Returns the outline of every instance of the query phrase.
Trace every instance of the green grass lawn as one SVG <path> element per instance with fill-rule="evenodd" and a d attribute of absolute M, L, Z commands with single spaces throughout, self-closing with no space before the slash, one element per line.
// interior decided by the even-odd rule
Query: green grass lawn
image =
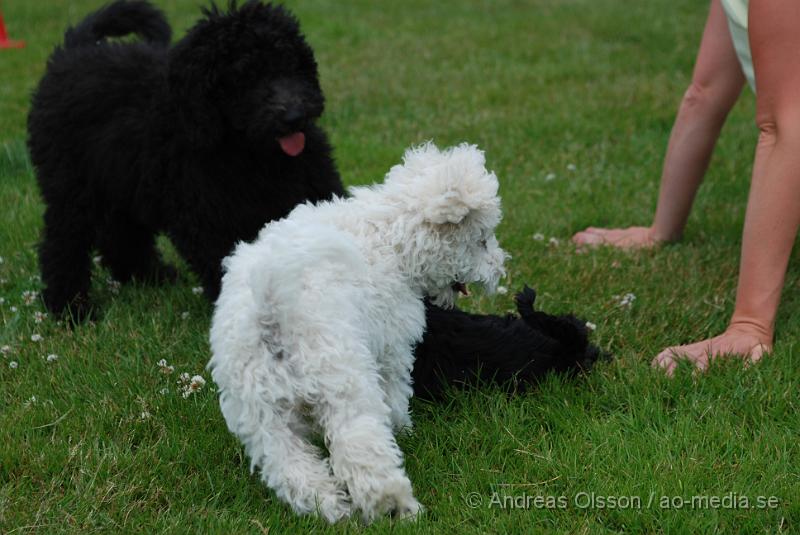
<path fill-rule="evenodd" d="M 800 263 L 797 253 L 791 263 L 778 322 L 775 353 L 748 371 L 731 361 L 698 378 L 686 367 L 671 381 L 649 369 L 649 360 L 663 347 L 719 333 L 732 312 L 743 218 L 756 133 L 752 93 L 745 94 L 728 121 L 683 243 L 636 255 L 604 250 L 578 256 L 568 242 L 572 233 L 588 225 L 648 224 L 654 208 L 662 157 L 680 96 L 687 85 L 707 6 L 691 0 L 597 0 L 338 2 L 315 0 L 289 2 L 316 51 L 328 107 L 322 122 L 331 136 L 340 170 L 348 185 L 378 181 L 408 145 L 433 138 L 440 146 L 467 140 L 479 144 L 500 179 L 505 217 L 497 235 L 512 257 L 506 284 L 513 292 L 527 282 L 540 292 L 539 306 L 552 313 L 572 311 L 597 325 L 593 340 L 618 358 L 575 382 L 551 376 L 537 391 L 511 398 L 491 389 L 455 394 L 442 405 L 413 404 L 416 433 L 399 439 L 416 495 L 428 510 L 416 525 L 381 521 L 365 529 L 356 519 L 331 527 L 314 518 L 298 518 L 251 474 L 238 441 L 225 429 L 212 383 L 188 398 L 182 397 L 178 374 L 206 374 L 210 306 L 191 290 L 198 283 L 184 267 L 180 284 L 162 288 L 108 285 L 106 273 L 96 273 L 94 295 L 104 313 L 101 321 L 70 330 L 49 317 L 37 324 L 41 303 L 24 292 L 40 291 L 35 250 L 43 212 L 24 142 L 29 96 L 63 30 L 101 2 L 93 0 L 6 0 L 1 4 L 11 36 L 28 41 L 25 50 L 0 51 L 0 346 L 9 346 L 0 359 L 0 533 L 203 533 L 375 532 L 496 533 L 569 532 L 770 533 L 800 530 L 800 357 Z M 180 37 L 198 16 L 197 0 L 159 0 Z M 511 294 L 462 300 L 467 309 L 498 313 L 512 308 Z M 637 296 L 631 307 L 619 306 L 618 296 L 630 292 Z M 176 369 L 169 376 L 158 369 L 162 358 Z M 178 261 L 165 242 L 166 256 Z"/>

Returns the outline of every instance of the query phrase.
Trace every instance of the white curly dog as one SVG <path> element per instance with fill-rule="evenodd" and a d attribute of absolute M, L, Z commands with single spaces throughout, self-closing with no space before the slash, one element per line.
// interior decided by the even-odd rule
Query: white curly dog
<path fill-rule="evenodd" d="M 229 429 L 244 443 L 252 468 L 260 467 L 263 481 L 298 513 L 318 513 L 332 523 L 359 509 L 366 523 L 384 514 L 412 518 L 420 512 L 393 433 L 411 425 L 409 406 L 414 343 L 421 339 L 425 326 L 424 297 L 429 297 L 437 304 L 450 307 L 466 283 L 481 282 L 492 292 L 503 275 L 505 255 L 493 233 L 501 218 L 497 177 L 486 170 L 483 152 L 467 143 L 442 151 L 430 143 L 406 151 L 402 164 L 392 167 L 382 184 L 351 189 L 351 196 L 315 205 L 299 205 L 286 218 L 266 225 L 253 243 L 241 243 L 224 262 L 225 274 L 213 317 L 210 339 L 213 356 L 208 364 L 220 392 L 220 405 Z M 329 457 L 309 441 L 312 431 L 321 431 Z"/>

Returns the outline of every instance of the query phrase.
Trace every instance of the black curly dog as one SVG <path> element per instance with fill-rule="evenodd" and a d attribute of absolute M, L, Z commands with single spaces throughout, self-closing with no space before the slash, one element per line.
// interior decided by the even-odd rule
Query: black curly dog
<path fill-rule="evenodd" d="M 33 99 L 28 122 L 30 152 L 46 208 L 40 258 L 45 304 L 54 313 L 68 312 L 78 321 L 90 313 L 91 254 L 96 249 L 116 280 L 156 281 L 173 279 L 176 271 L 162 262 L 154 243 L 157 233 L 166 234 L 202 282 L 208 299 L 215 299 L 220 289 L 221 261 L 239 240 L 253 240 L 266 222 L 285 216 L 295 205 L 345 195 L 325 133 L 316 125 L 324 106 L 315 59 L 293 16 L 282 7 L 251 0 L 223 11 L 212 5 L 185 37 L 170 47 L 171 30 L 162 13 L 144 0 L 119 0 L 97 11 L 66 32 L 63 46 L 55 48 Z M 420 394 L 435 398 L 446 384 L 471 384 L 478 380 L 507 384 L 514 377 L 521 384 L 533 382 L 548 370 L 572 370 L 589 367 L 599 353 L 587 340 L 585 325 L 571 316 L 555 317 L 533 311 L 534 294 L 529 289 L 517 298 L 522 318 L 476 315 L 428 307 L 427 334 L 416 350 L 415 387 Z M 135 33 L 141 41 L 108 40 Z"/>

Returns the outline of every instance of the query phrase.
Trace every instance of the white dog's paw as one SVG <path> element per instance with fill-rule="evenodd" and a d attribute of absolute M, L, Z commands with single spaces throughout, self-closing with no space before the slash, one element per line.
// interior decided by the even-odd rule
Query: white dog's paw
<path fill-rule="evenodd" d="M 396 519 L 414 519 L 424 510 L 421 504 L 414 498 L 410 483 L 407 478 L 387 482 L 369 497 L 369 504 L 362 505 L 362 513 L 365 522 L 369 523 L 382 516 L 388 515 Z"/>
<path fill-rule="evenodd" d="M 411 419 L 407 412 L 406 413 L 392 414 L 391 418 L 392 420 L 392 428 L 395 433 L 407 436 L 412 436 L 414 432 L 413 424 Z"/>
<path fill-rule="evenodd" d="M 322 496 L 317 495 L 316 513 L 330 523 L 335 523 L 350 516 L 352 508 L 350 503 L 346 496 L 341 493 L 332 493 Z"/>
<path fill-rule="evenodd" d="M 417 520 L 422 513 L 424 513 L 424 508 L 412 495 L 410 500 L 396 506 L 395 508 L 391 510 L 389 514 L 394 518 L 400 520 Z"/>

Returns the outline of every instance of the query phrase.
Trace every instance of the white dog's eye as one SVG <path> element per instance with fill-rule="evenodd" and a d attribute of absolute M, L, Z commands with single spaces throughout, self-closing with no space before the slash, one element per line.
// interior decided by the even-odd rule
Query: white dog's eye
<path fill-rule="evenodd" d="M 485 239 L 481 239 L 479 243 L 483 248 L 487 248 L 487 240 Z"/>

